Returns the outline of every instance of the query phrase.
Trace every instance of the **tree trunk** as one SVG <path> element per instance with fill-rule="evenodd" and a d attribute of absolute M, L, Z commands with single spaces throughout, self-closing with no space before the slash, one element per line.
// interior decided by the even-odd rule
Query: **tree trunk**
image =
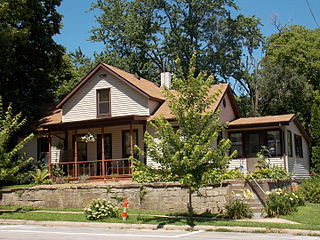
<path fill-rule="evenodd" d="M 189 216 L 192 217 L 193 215 L 192 200 L 192 192 L 191 188 L 187 189 L 189 190 L 188 193 L 189 196 L 188 209 Z"/>

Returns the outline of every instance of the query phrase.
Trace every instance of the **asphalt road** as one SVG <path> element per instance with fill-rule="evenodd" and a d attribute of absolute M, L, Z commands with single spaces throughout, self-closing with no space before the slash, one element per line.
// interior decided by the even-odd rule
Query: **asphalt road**
<path fill-rule="evenodd" d="M 264 240 L 268 239 L 277 240 L 320 240 L 320 237 L 298 236 L 283 234 L 269 234 L 247 233 L 217 232 L 193 231 L 194 232 L 180 231 L 158 230 L 136 230 L 114 229 L 110 229 L 86 227 L 75 227 L 53 226 L 18 225 L 0 225 L 0 239 L 12 240 L 10 239 L 18 240 L 22 239 L 25 240 L 57 240 L 55 239 L 64 240 L 92 240 L 90 239 L 99 240 L 125 240 L 123 239 L 129 240 L 133 239 L 146 240 L 168 239 L 203 240 L 209 239 L 220 240 Z"/>

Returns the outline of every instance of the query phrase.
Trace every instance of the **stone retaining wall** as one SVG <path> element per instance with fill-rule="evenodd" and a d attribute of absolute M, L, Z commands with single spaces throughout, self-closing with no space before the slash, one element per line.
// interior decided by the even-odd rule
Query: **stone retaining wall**
<path fill-rule="evenodd" d="M 128 198 L 130 208 L 140 210 L 164 211 L 187 212 L 188 193 L 187 189 L 181 187 L 180 183 L 156 183 L 140 184 L 129 182 L 117 182 L 115 183 L 98 183 L 76 184 L 48 185 L 43 185 L 25 188 L 4 189 L 0 190 L 0 205 L 29 206 L 47 208 L 84 208 L 92 199 L 103 198 L 121 204 L 124 197 Z M 220 212 L 231 197 L 233 189 L 238 188 L 247 188 L 254 190 L 250 185 L 241 180 L 229 180 L 217 185 L 213 185 L 206 187 L 200 189 L 201 196 L 193 193 L 193 207 L 195 212 L 202 212 L 206 211 L 215 212 Z M 262 185 L 265 191 L 282 186 L 289 187 L 291 182 L 278 182 L 270 181 L 263 181 Z"/>

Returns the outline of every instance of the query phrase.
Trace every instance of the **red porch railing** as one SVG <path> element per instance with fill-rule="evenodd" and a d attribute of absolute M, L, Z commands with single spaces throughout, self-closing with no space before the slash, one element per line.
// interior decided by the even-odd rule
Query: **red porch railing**
<path fill-rule="evenodd" d="M 60 176 L 72 178 L 77 178 L 81 176 L 87 176 L 90 178 L 100 178 L 123 177 L 131 177 L 132 173 L 131 165 L 131 161 L 126 158 L 124 159 L 115 159 L 101 160 L 89 161 L 67 162 L 51 163 L 50 166 L 51 171 L 51 176 L 55 177 Z"/>

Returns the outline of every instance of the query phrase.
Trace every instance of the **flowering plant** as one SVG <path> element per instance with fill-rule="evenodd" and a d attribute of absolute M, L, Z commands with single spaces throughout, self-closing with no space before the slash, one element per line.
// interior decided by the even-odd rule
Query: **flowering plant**
<path fill-rule="evenodd" d="M 293 192 L 292 192 L 285 190 L 278 188 L 280 189 L 276 189 L 271 192 L 267 191 L 266 193 L 267 197 L 263 211 L 267 214 L 268 217 L 273 217 L 281 215 L 286 215 L 294 211 L 296 211 L 298 206 L 304 205 L 304 201 L 303 198 Z"/>
<path fill-rule="evenodd" d="M 88 142 L 95 142 L 96 140 L 95 136 L 90 133 L 88 133 L 82 137 L 81 138 L 82 141 L 87 143 Z"/>
<path fill-rule="evenodd" d="M 249 189 L 245 189 L 247 190 L 243 190 L 242 194 L 236 194 L 232 191 L 232 199 L 226 206 L 226 216 L 233 219 L 250 218 L 252 217 L 252 211 L 248 205 L 244 200 L 253 199 L 254 195 Z"/>
<path fill-rule="evenodd" d="M 120 209 L 116 207 L 117 206 L 113 203 L 104 199 L 94 199 L 84 210 L 85 215 L 88 220 L 99 220 L 110 217 L 119 217 L 121 213 Z"/>

